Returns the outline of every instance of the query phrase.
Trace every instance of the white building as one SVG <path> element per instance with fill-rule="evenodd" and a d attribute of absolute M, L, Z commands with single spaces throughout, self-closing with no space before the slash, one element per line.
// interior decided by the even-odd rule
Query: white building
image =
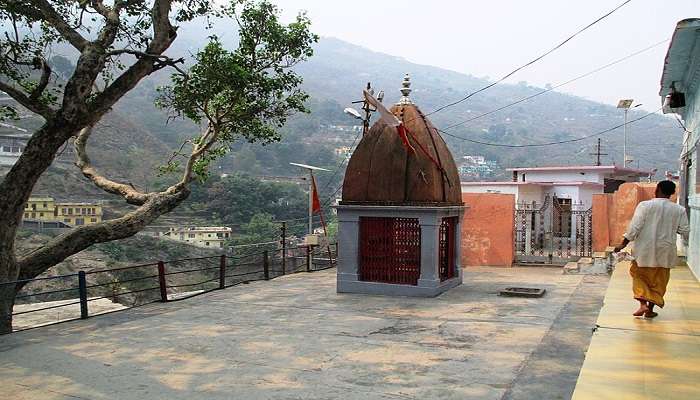
<path fill-rule="evenodd" d="M 232 230 L 228 227 L 170 227 L 167 231 L 161 232 L 155 232 L 154 236 L 184 242 L 196 246 L 206 248 L 223 248 L 226 241 L 230 238 Z"/>
<path fill-rule="evenodd" d="M 29 139 L 29 134 L 0 134 L 0 166 L 13 166 L 22 153 L 26 144 Z"/>
<path fill-rule="evenodd" d="M 492 182 L 461 182 L 462 193 L 492 193 L 515 194 L 516 203 L 535 203 L 542 204 L 547 196 L 555 196 L 563 202 L 580 205 L 584 208 L 591 207 L 593 194 L 600 193 L 613 193 L 622 183 L 638 181 L 642 178 L 648 178 L 653 172 L 614 166 L 562 166 L 558 167 L 535 167 L 513 168 L 506 170 L 512 172 L 512 181 Z"/>

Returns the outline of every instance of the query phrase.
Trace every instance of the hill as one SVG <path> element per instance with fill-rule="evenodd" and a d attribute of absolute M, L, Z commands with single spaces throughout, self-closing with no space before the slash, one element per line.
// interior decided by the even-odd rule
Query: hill
<path fill-rule="evenodd" d="M 296 174 L 287 168 L 287 162 L 301 159 L 324 166 L 334 166 L 334 158 L 317 155 L 339 144 L 351 144 L 354 135 L 340 135 L 327 126 L 337 124 L 353 125 L 355 121 L 341 112 L 361 97 L 361 91 L 369 80 L 377 90 L 386 91 L 386 103 L 391 104 L 398 99 L 400 83 L 404 73 L 412 74 L 413 90 L 411 96 L 424 112 L 429 112 L 488 84 L 489 80 L 431 66 L 415 64 L 396 56 L 380 53 L 333 38 L 322 38 L 315 48 L 315 55 L 296 69 L 304 78 L 304 87 L 312 96 L 310 103 L 311 114 L 293 117 L 283 131 L 283 142 L 264 147 L 244 144 L 235 145 L 233 155 L 219 166 L 222 173 L 241 171 L 256 174 Z M 623 120 L 622 112 L 614 107 L 552 90 L 533 99 L 463 124 L 448 131 L 457 136 L 481 141 L 514 145 L 569 140 L 593 134 L 621 124 Z M 468 154 L 480 154 L 498 162 L 502 167 L 591 163 L 596 138 L 568 144 L 542 148 L 520 149 L 479 145 L 447 136 L 446 140 L 456 158 Z M 637 161 L 632 165 L 647 169 L 677 170 L 677 153 L 682 136 L 673 119 L 659 115 L 653 115 L 629 125 L 628 150 Z M 131 117 L 133 123 L 149 130 L 162 141 L 172 145 L 196 128 L 185 121 L 167 121 L 167 115 L 152 105 L 156 87 L 168 82 L 167 74 L 159 74 L 148 79 L 118 105 L 117 109 Z M 520 81 L 516 84 L 500 84 L 458 105 L 430 117 L 439 128 L 468 120 L 544 90 Z M 623 135 L 621 127 L 603 135 L 604 162 L 621 164 Z M 191 31 L 177 41 L 171 52 L 175 55 L 186 55 L 201 44 L 196 42 L 198 36 Z M 645 111 L 630 111 L 630 120 L 644 116 Z"/>
<path fill-rule="evenodd" d="M 356 134 L 334 130 L 331 125 L 354 125 L 356 121 L 343 114 L 342 109 L 361 97 L 361 90 L 369 80 L 377 90 L 385 90 L 388 105 L 399 98 L 398 89 L 404 73 L 411 73 L 414 92 L 410 95 L 425 113 L 488 84 L 489 80 L 431 66 L 412 63 L 399 57 L 376 52 L 333 38 L 324 38 L 316 45 L 314 57 L 297 67 L 304 80 L 304 87 L 312 95 L 309 105 L 312 113 L 294 116 L 284 128 L 282 142 L 266 146 L 237 143 L 232 148 L 232 154 L 215 167 L 215 174 L 243 172 L 253 175 L 296 175 L 300 172 L 289 168 L 289 161 L 300 161 L 335 169 L 341 163 L 332 148 L 353 143 Z M 170 71 L 161 71 L 143 82 L 119 103 L 101 125 L 91 143 L 91 154 L 98 167 L 107 174 L 129 181 L 138 186 L 150 187 L 159 183 L 154 177 L 155 169 L 185 137 L 193 135 L 198 128 L 188 121 L 169 119 L 167 113 L 153 106 L 157 87 L 168 82 Z M 448 131 L 456 136 L 481 141 L 515 145 L 575 139 L 618 125 L 622 122 L 622 113 L 614 107 L 554 91 L 466 123 Z M 591 163 L 595 138 L 573 143 L 543 148 L 511 148 L 484 146 L 446 136 L 446 140 L 456 159 L 466 154 L 479 154 L 498 162 L 501 167 Z M 677 170 L 677 151 L 682 135 L 671 118 L 654 115 L 630 125 L 629 150 L 642 169 Z M 430 117 L 439 128 L 470 119 L 544 90 L 522 82 L 518 84 L 500 84 L 458 105 Z M 59 191 L 68 194 L 100 195 L 98 191 L 81 185 L 84 181 L 70 164 L 58 165 L 49 172 L 37 190 L 46 193 Z M 187 56 L 203 44 L 206 32 L 195 27 L 183 33 L 169 52 L 174 56 Z M 602 136 L 606 163 L 621 163 L 622 132 L 621 128 Z M 329 195 L 342 180 L 342 174 L 320 174 L 320 187 Z M 226 43 L 234 43 L 233 35 L 220 31 Z M 643 116 L 643 111 L 630 111 L 630 120 Z"/>

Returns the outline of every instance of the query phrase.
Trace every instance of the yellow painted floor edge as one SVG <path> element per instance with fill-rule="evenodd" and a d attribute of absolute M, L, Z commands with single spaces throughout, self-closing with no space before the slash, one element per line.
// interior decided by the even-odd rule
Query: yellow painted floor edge
<path fill-rule="evenodd" d="M 572 398 L 576 400 L 627 399 L 700 399 L 700 285 L 687 267 L 673 268 L 666 297 L 666 305 L 655 319 L 634 318 L 631 314 L 638 304 L 632 297 L 628 263 L 619 263 L 612 276 L 598 319 L 599 327 L 593 336 Z"/>

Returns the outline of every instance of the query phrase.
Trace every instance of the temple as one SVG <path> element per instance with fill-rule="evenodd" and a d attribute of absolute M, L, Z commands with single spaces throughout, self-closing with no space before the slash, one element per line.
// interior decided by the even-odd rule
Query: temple
<path fill-rule="evenodd" d="M 337 292 L 432 297 L 463 283 L 460 265 L 460 231 L 461 217 L 465 208 L 462 202 L 458 171 L 450 151 L 436 129 L 410 98 L 410 81 L 407 74 L 403 82 L 401 99 L 373 125 L 358 145 L 349 162 L 343 184 L 342 199 L 337 207 L 339 225 L 338 238 L 339 254 L 338 259 Z"/>

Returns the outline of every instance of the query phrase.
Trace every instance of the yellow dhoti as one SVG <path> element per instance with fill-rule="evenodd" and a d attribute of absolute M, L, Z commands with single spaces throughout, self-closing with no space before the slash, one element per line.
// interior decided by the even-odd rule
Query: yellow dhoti
<path fill-rule="evenodd" d="M 664 301 L 663 297 L 666 291 L 670 276 L 670 269 L 661 267 L 639 267 L 635 261 L 633 261 L 629 272 L 633 279 L 633 290 L 634 298 L 638 300 L 648 301 L 660 307 L 664 307 Z"/>

